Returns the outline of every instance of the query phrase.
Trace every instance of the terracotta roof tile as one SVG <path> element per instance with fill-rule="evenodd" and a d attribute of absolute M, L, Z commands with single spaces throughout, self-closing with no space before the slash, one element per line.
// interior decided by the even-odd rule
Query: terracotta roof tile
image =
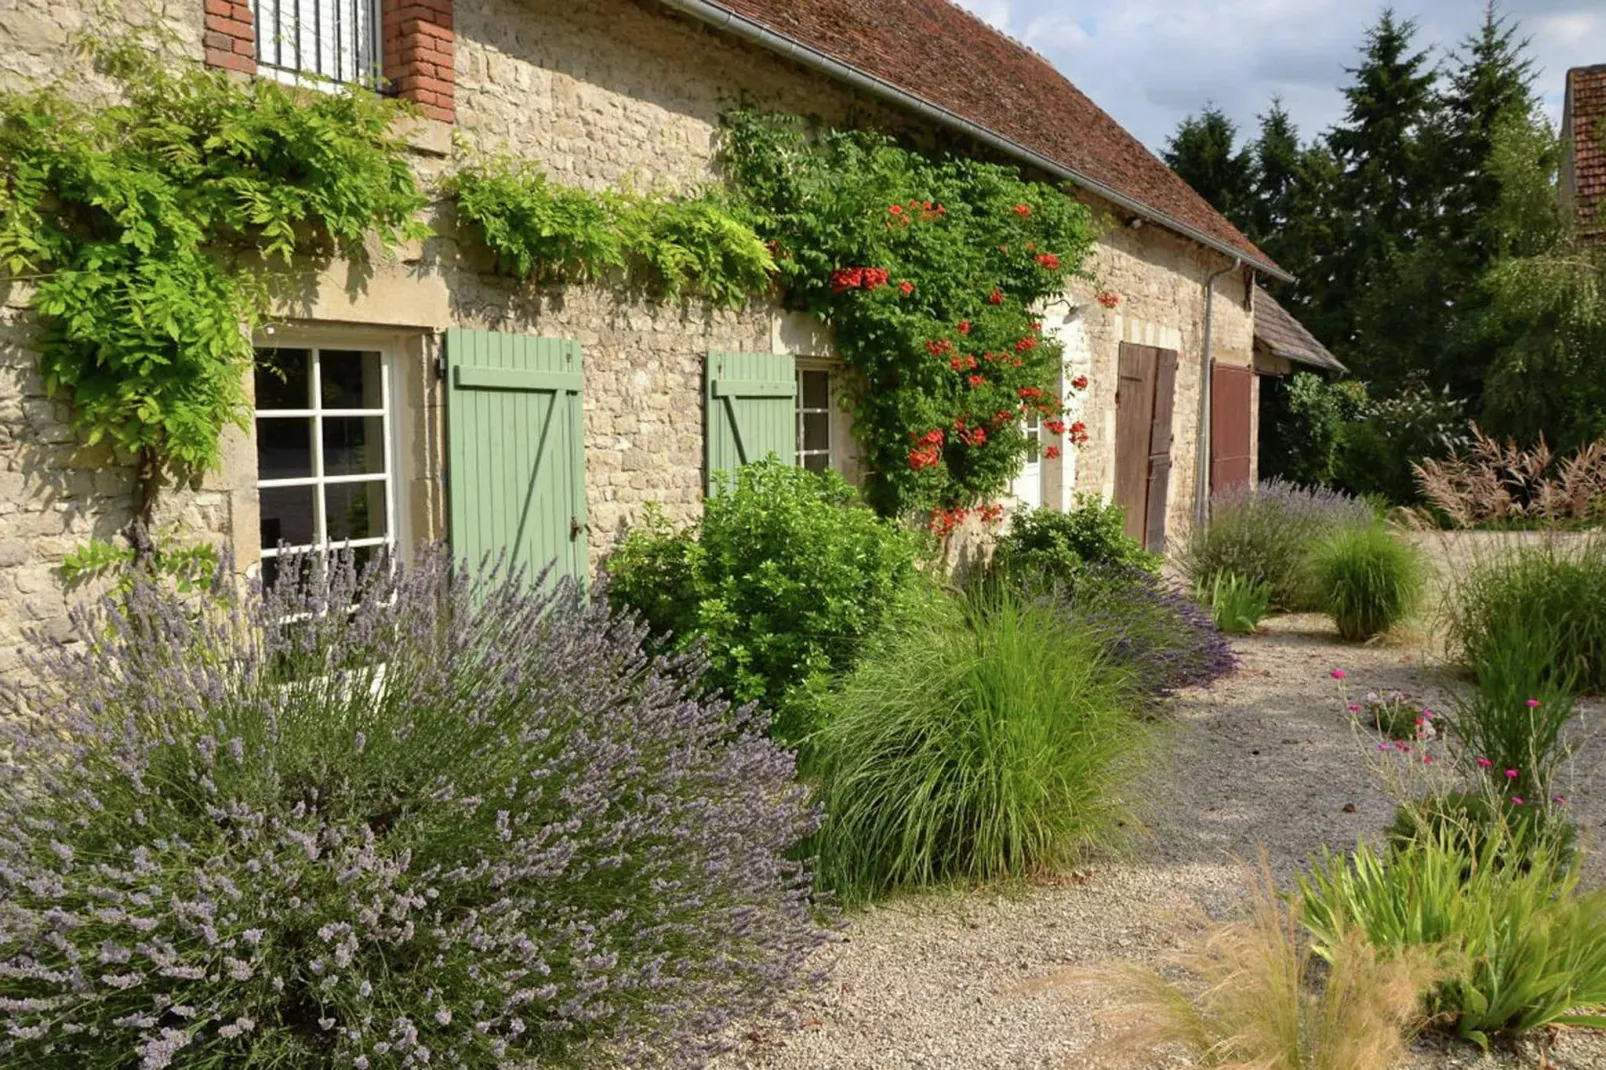
<path fill-rule="evenodd" d="M 1161 161 L 1040 56 L 992 28 L 948 0 L 882 0 L 874 5 L 844 0 L 708 0 L 717 7 L 966 120 L 1078 175 L 1085 185 L 1100 184 L 1145 207 L 1160 223 L 1207 237 L 1258 265 L 1277 270 L 1272 261 Z"/>
<path fill-rule="evenodd" d="M 1347 368 L 1264 289 L 1256 287 L 1253 296 L 1254 340 L 1279 357 L 1331 371 L 1347 372 Z"/>
<path fill-rule="evenodd" d="M 1569 128 L 1564 131 L 1572 146 L 1572 190 L 1581 228 L 1587 233 L 1606 231 L 1606 144 L 1606 64 L 1569 70 L 1567 82 L 1566 115 Z"/>

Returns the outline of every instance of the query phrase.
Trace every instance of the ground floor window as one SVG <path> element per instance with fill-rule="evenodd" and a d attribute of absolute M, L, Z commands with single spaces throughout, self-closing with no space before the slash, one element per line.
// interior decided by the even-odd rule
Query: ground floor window
<path fill-rule="evenodd" d="M 823 472 L 835 466 L 836 460 L 833 445 L 831 372 L 821 369 L 798 369 L 797 374 L 796 409 L 797 433 L 797 463 L 811 471 Z"/>
<path fill-rule="evenodd" d="M 398 489 L 393 408 L 393 357 L 384 349 L 311 346 L 257 348 L 255 379 L 255 421 L 260 517 L 261 564 L 264 583 L 271 585 L 277 574 L 276 560 L 281 554 L 342 548 L 357 549 L 359 558 L 395 545 Z"/>

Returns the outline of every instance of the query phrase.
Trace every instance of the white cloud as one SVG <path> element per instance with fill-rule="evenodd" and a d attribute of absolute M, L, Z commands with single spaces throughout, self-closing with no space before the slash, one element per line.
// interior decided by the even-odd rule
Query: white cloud
<path fill-rule="evenodd" d="M 1090 97 L 1147 144 L 1157 150 L 1183 117 L 1213 100 L 1245 130 L 1252 130 L 1273 95 L 1280 96 L 1307 137 L 1329 126 L 1343 114 L 1340 86 L 1347 81 L 1346 67 L 1354 65 L 1366 26 L 1377 18 L 1383 4 L 1350 0 L 1125 0 L 1117 4 L 1087 0 L 959 0 L 969 9 L 1046 56 Z M 1507 0 L 1501 7 L 1520 21 L 1540 73 L 1539 88 L 1554 119 L 1559 116 L 1563 72 L 1569 67 L 1606 61 L 1606 0 Z M 1482 0 L 1396 0 L 1397 14 L 1419 21 L 1421 47 L 1435 46 L 1436 59 L 1477 28 L 1482 14 Z"/>

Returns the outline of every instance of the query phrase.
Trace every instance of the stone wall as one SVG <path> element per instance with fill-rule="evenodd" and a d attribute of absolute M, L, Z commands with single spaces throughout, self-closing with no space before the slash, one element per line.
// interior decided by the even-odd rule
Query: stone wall
<path fill-rule="evenodd" d="M 1167 512 L 1167 536 L 1173 543 L 1190 531 L 1194 506 L 1201 418 L 1201 374 L 1204 337 L 1205 280 L 1233 263 L 1227 257 L 1150 224 L 1137 229 L 1114 227 L 1097 245 L 1090 265 L 1096 281 L 1072 287 L 1070 296 L 1082 320 L 1092 370 L 1084 417 L 1093 439 L 1077 457 L 1076 490 L 1112 497 L 1115 489 L 1116 387 L 1119 343 L 1128 342 L 1175 350 L 1179 356 L 1174 407 L 1172 459 Z M 1245 366 L 1252 363 L 1253 318 L 1247 300 L 1247 277 L 1243 270 L 1228 270 L 1214 281 L 1212 356 L 1218 363 Z M 1119 296 L 1117 306 L 1108 310 L 1091 297 L 1099 287 Z"/>
<path fill-rule="evenodd" d="M 703 361 L 709 349 L 828 356 L 829 343 L 766 301 L 735 312 L 696 301 L 646 303 L 603 284 L 536 293 L 490 273 L 484 252 L 460 241 L 448 206 L 436 209 L 435 237 L 360 271 L 340 262 L 310 273 L 298 299 L 282 305 L 275 339 L 310 331 L 327 343 L 381 332 L 404 358 L 399 415 L 404 431 L 407 539 L 444 535 L 442 397 L 434 369 L 443 329 L 464 326 L 576 339 L 584 347 L 587 481 L 593 559 L 606 552 L 647 501 L 661 502 L 673 519 L 692 520 L 700 509 L 703 473 Z M 539 160 L 560 182 L 654 190 L 689 190 L 716 179 L 714 152 L 719 114 L 737 102 L 839 118 L 885 111 L 784 61 L 628 0 L 461 0 L 455 5 L 456 131 L 474 149 L 515 152 Z M 68 600 L 55 571 L 66 553 L 90 537 L 109 538 L 128 524 L 134 495 L 130 459 L 78 444 L 62 403 L 43 397 L 25 291 L 13 286 L 0 313 L 0 674 L 12 670 L 23 630 L 65 636 Z M 1080 413 L 1094 439 L 1085 451 L 1044 465 L 1057 490 L 1044 500 L 1064 506 L 1074 489 L 1109 493 L 1113 485 L 1115 361 L 1120 340 L 1167 346 L 1181 353 L 1169 515 L 1173 533 L 1186 528 L 1193 491 L 1204 277 L 1229 261 L 1159 228 L 1113 230 L 1094 253 L 1096 284 L 1076 285 L 1047 321 L 1072 342 L 1067 377 L 1085 371 L 1091 382 Z M 158 521 L 182 538 L 208 537 L 232 549 L 242 567 L 259 555 L 255 448 L 248 435 L 228 434 L 223 470 L 163 495 Z M 30 0 L 0 0 L 0 31 L 13 46 L 0 56 L 0 85 L 60 72 L 95 0 L 39 7 Z M 1217 281 L 1215 349 L 1218 360 L 1249 363 L 1250 333 L 1242 274 L 1228 273 Z M 414 131 L 416 169 L 429 182 L 452 165 L 454 128 L 424 119 Z M 201 58 L 203 0 L 166 0 L 179 53 Z M 1120 306 L 1107 311 L 1091 299 L 1098 287 L 1120 294 Z"/>

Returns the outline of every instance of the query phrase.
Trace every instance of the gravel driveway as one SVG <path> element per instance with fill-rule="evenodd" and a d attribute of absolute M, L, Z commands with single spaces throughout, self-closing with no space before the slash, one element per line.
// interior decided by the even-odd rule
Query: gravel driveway
<path fill-rule="evenodd" d="M 1248 861 L 1263 847 L 1280 881 L 1326 845 L 1338 850 L 1382 829 L 1394 810 L 1370 764 L 1366 743 L 1354 737 L 1329 672 L 1342 666 L 1353 691 L 1398 688 L 1443 707 L 1451 680 L 1419 643 L 1399 642 L 1363 647 L 1342 646 L 1324 618 L 1292 615 L 1271 621 L 1267 633 L 1235 642 L 1243 664 L 1233 676 L 1181 697 L 1170 712 L 1166 759 L 1134 792 L 1144 802 L 1145 826 L 1127 858 L 1101 861 L 1054 884 L 944 891 L 906 897 L 854 914 L 840 940 L 820 957 L 831 980 L 800 1009 L 801 1025 L 758 1027 L 717 1064 L 720 1068 L 1048 1068 L 1101 1066 L 1092 1014 L 1099 995 L 1037 991 L 1033 984 L 1067 969 L 1121 960 L 1156 961 L 1176 946 L 1202 915 L 1231 918 L 1243 902 Z M 1603 748 L 1588 739 L 1579 755 L 1570 794 L 1582 841 L 1598 868 L 1605 799 L 1592 789 Z M 1533 1048 L 1483 1058 L 1474 1048 L 1434 1038 L 1419 1039 L 1411 1070 L 1469 1066 L 1540 1066 Z M 1593 1035 L 1570 1033 L 1557 1038 L 1547 1066 L 1606 1068 L 1606 1045 Z M 1593 724 L 1605 710 L 1597 703 L 1584 717 Z"/>

